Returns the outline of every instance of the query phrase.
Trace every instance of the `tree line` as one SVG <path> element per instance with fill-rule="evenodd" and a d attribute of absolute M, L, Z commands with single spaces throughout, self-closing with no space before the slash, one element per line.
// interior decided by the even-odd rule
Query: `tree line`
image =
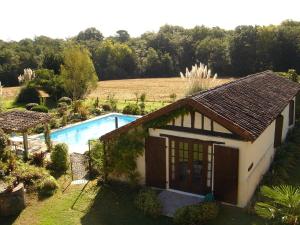
<path fill-rule="evenodd" d="M 210 67 L 213 73 L 218 73 L 219 77 L 226 76 L 241 76 L 268 69 L 276 71 L 286 71 L 291 68 L 300 73 L 300 22 L 287 20 L 278 25 L 262 26 L 239 26 L 232 30 L 225 30 L 218 27 L 210 28 L 203 26 L 197 26 L 191 29 L 186 29 L 179 26 L 164 25 L 156 32 L 147 32 L 138 37 L 131 37 L 126 30 L 118 30 L 114 36 L 105 38 L 101 32 L 93 27 L 80 32 L 77 36 L 66 40 L 62 39 L 54 39 L 44 36 L 39 36 L 32 39 L 25 39 L 18 41 L 5 42 L 0 40 L 0 80 L 4 86 L 18 85 L 18 75 L 23 72 L 24 68 L 52 70 L 54 75 L 59 74 L 63 60 L 63 51 L 72 41 L 88 50 L 96 71 L 99 80 L 145 77 L 155 77 L 178 76 L 179 72 L 189 68 L 196 63 L 202 62 Z"/>

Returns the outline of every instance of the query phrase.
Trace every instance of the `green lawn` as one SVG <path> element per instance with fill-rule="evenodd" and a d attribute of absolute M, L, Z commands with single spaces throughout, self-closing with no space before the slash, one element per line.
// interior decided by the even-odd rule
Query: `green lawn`
<path fill-rule="evenodd" d="M 0 224 L 9 225 L 7 224 L 54 225 L 58 224 L 69 225 L 75 225 L 77 224 L 90 225 L 169 225 L 173 224 L 172 219 L 162 216 L 156 219 L 145 216 L 135 209 L 133 202 L 136 192 L 124 185 L 120 184 L 115 184 L 99 187 L 95 182 L 91 182 L 86 185 L 72 186 L 68 186 L 69 181 L 64 180 L 61 184 L 61 190 L 52 197 L 44 200 L 39 200 L 35 197 L 28 197 L 29 204 L 23 212 L 16 218 L 5 218 L 7 219 L 0 218 Z M 263 221 L 256 216 L 248 214 L 244 211 L 240 209 L 232 207 L 228 207 L 222 206 L 219 217 L 208 225 L 264 225 Z"/>

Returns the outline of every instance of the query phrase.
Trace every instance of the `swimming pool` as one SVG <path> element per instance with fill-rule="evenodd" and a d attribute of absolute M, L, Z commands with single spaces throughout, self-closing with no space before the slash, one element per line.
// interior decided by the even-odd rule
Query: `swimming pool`
<path fill-rule="evenodd" d="M 65 143 L 69 146 L 69 151 L 72 152 L 83 153 L 88 150 L 88 140 L 96 139 L 105 134 L 115 129 L 115 117 L 119 118 L 118 119 L 118 126 L 120 127 L 129 123 L 137 119 L 137 116 L 126 115 L 113 113 L 106 115 L 102 116 L 89 120 L 76 124 L 68 126 L 68 127 L 53 131 L 50 136 L 52 141 L 61 143 Z"/>

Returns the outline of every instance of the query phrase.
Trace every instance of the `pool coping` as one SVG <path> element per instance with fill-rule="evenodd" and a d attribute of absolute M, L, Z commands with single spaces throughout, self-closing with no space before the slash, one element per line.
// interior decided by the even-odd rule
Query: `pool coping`
<path fill-rule="evenodd" d="M 86 123 L 91 121 L 96 120 L 113 115 L 119 115 L 130 116 L 138 118 L 142 117 L 142 115 L 134 115 L 119 113 L 115 112 L 111 112 L 106 114 L 94 117 L 93 118 L 82 121 L 81 121 L 74 123 L 66 125 L 66 126 L 55 129 L 51 129 L 50 134 L 54 132 L 70 128 L 70 127 L 77 126 L 77 125 Z M 39 138 L 45 134 L 41 133 L 40 134 L 36 134 L 32 135 L 29 136 L 29 139 L 34 139 Z"/>

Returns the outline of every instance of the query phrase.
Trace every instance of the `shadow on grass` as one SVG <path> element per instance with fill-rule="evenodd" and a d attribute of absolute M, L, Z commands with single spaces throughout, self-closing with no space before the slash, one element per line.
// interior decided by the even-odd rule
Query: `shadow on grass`
<path fill-rule="evenodd" d="M 3 225 L 10 225 L 14 223 L 14 222 L 18 217 L 18 215 L 15 216 L 3 217 L 0 216 L 0 224 Z"/>
<path fill-rule="evenodd" d="M 95 198 L 93 203 L 91 204 L 84 217 L 81 218 L 81 224 L 86 225 L 95 225 L 93 224 L 102 225 L 165 225 L 169 225 L 173 224 L 172 219 L 162 216 L 155 219 L 145 216 L 134 207 L 134 199 L 136 195 L 137 191 L 130 188 L 126 185 L 118 183 L 112 183 L 112 184 L 101 187 L 98 192 Z"/>

